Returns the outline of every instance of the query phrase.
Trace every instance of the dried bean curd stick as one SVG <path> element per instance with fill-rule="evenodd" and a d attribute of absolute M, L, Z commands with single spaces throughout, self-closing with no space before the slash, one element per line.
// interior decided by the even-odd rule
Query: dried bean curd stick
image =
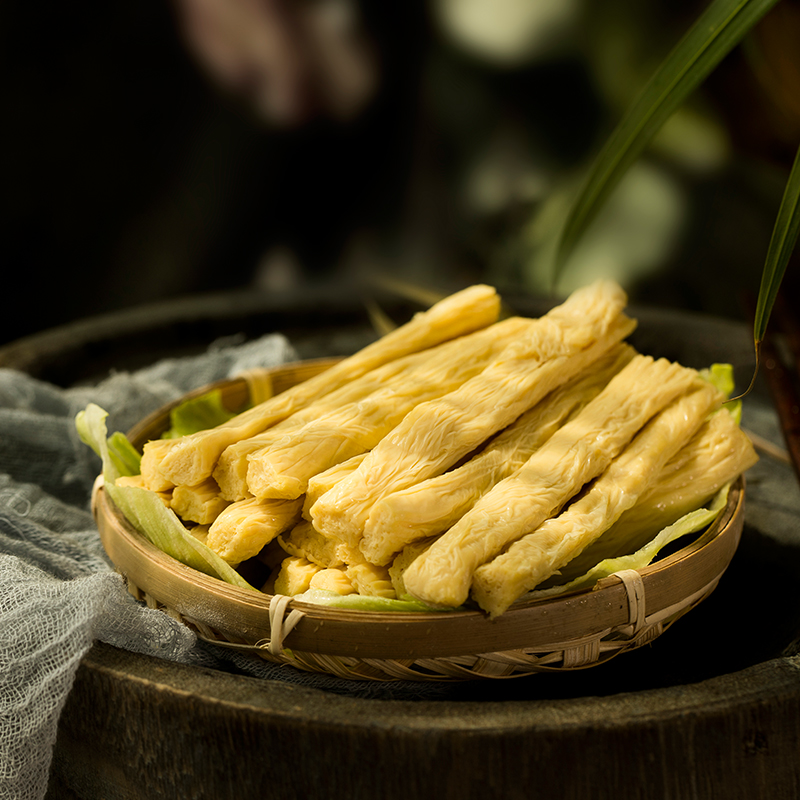
<path fill-rule="evenodd" d="M 304 558 L 321 567 L 337 567 L 361 563 L 364 559 L 359 550 L 350 548 L 342 543 L 327 539 L 318 532 L 308 520 L 301 520 L 297 525 L 279 537 L 282 548 L 290 555 Z"/>
<path fill-rule="evenodd" d="M 309 589 L 313 589 L 330 592 L 341 595 L 347 595 L 356 593 L 356 589 L 346 572 L 339 568 L 326 568 L 315 573 L 311 578 L 309 584 Z"/>
<path fill-rule="evenodd" d="M 530 330 L 536 321 L 514 317 L 434 348 L 426 359 L 366 397 L 333 410 L 286 434 L 267 447 L 248 456 L 247 483 L 250 493 L 259 498 L 295 498 L 305 493 L 310 478 L 332 466 L 371 449 L 404 418 L 409 411 L 419 404 L 442 396 L 454 390 L 476 375 L 507 346 Z"/>
<path fill-rule="evenodd" d="M 324 569 L 303 558 L 291 556 L 282 561 L 279 573 L 275 581 L 274 588 L 274 594 L 293 596 L 307 591 L 310 587 L 313 577 Z"/>
<path fill-rule="evenodd" d="M 658 474 L 668 461 L 697 430 L 711 411 L 719 407 L 724 398 L 712 385 L 705 383 L 675 400 L 655 416 L 636 436 L 582 495 L 557 516 L 546 520 L 536 529 L 513 542 L 507 550 L 475 570 L 471 593 L 480 606 L 492 616 L 502 614 L 514 601 L 549 577 L 589 545 L 615 522 L 657 479 Z"/>
<path fill-rule="evenodd" d="M 115 479 L 115 486 L 126 487 L 134 487 L 144 489 L 148 489 L 141 474 L 133 476 L 121 476 Z M 173 489 L 171 487 L 163 491 L 155 491 L 151 490 L 161 501 L 167 508 L 171 507 L 173 494 Z"/>
<path fill-rule="evenodd" d="M 458 606 L 466 601 L 475 569 L 501 553 L 503 548 L 553 515 L 588 481 L 600 474 L 645 423 L 672 400 L 685 391 L 696 378 L 697 372 L 664 360 L 654 361 L 650 357 L 636 356 L 580 414 L 560 429 L 512 476 L 500 482 L 477 502 L 473 508 L 410 566 L 404 576 L 406 587 L 412 595 L 433 605 Z"/>
<path fill-rule="evenodd" d="M 723 408 L 709 419 L 694 436 L 667 464 L 660 472 L 653 486 L 596 541 L 562 568 L 558 583 L 565 583 L 584 574 L 596 564 L 606 559 L 632 553 L 652 539 L 657 533 L 706 502 L 722 487 L 754 465 L 758 457 L 749 439 L 727 410 Z"/>
<path fill-rule="evenodd" d="M 252 498 L 234 503 L 226 507 L 210 526 L 206 544 L 228 563 L 236 565 L 258 554 L 265 545 L 290 528 L 299 520 L 302 504 L 301 500 L 278 500 L 262 502 Z"/>
<path fill-rule="evenodd" d="M 361 376 L 331 392 L 261 433 L 229 445 L 222 453 L 212 474 L 220 487 L 220 491 L 227 499 L 234 500 L 242 499 L 251 494 L 247 485 L 248 457 L 281 439 L 287 432 L 294 431 L 306 424 L 330 412 L 362 399 L 396 380 L 403 380 L 405 375 L 451 342 L 446 342 L 423 351 L 398 358 Z"/>
<path fill-rule="evenodd" d="M 407 596 L 407 592 L 403 578 L 405 572 L 415 559 L 429 548 L 437 537 L 436 536 L 425 539 L 416 541 L 406 546 L 395 557 L 388 569 L 389 574 L 397 597 Z"/>
<path fill-rule="evenodd" d="M 164 457 L 176 447 L 180 439 L 155 439 L 148 442 L 144 445 L 140 468 L 142 480 L 145 488 L 155 492 L 163 492 L 173 490 L 175 483 L 159 472 L 158 466 Z M 202 477 L 196 483 L 202 482 Z"/>
<path fill-rule="evenodd" d="M 407 544 L 445 531 L 458 521 L 482 495 L 521 466 L 555 431 L 576 414 L 601 391 L 611 378 L 631 360 L 635 351 L 627 345 L 618 345 L 587 374 L 574 379 L 553 392 L 499 434 L 478 454 L 457 468 L 386 496 L 376 503 L 367 519 L 360 547 L 366 558 L 373 563 L 386 564 Z"/>
<path fill-rule="evenodd" d="M 211 475 L 222 452 L 230 444 L 261 432 L 340 386 L 394 359 L 484 327 L 496 321 L 499 314 L 499 299 L 493 287 L 477 285 L 452 295 L 413 317 L 410 321 L 327 370 L 277 395 L 215 428 L 175 440 L 163 440 L 145 445 L 141 468 L 148 486 L 162 484 L 165 480 L 175 484 L 195 485 Z"/>
<path fill-rule="evenodd" d="M 210 525 L 224 509 L 229 505 L 229 501 L 220 496 L 219 488 L 213 478 L 208 478 L 200 484 L 192 487 L 182 486 L 176 486 L 172 493 L 171 507 L 183 520 L 205 525 Z"/>
<path fill-rule="evenodd" d="M 310 509 L 319 497 L 331 489 L 341 480 L 356 470 L 367 456 L 365 452 L 333 466 L 309 479 L 308 485 L 304 499 L 302 516 L 306 520 L 310 520 Z"/>
<path fill-rule="evenodd" d="M 314 524 L 323 534 L 355 546 L 360 539 L 372 506 L 383 496 L 441 473 L 533 406 L 547 394 L 590 365 L 632 331 L 636 324 L 621 313 L 626 297 L 616 284 L 598 282 L 574 293 L 565 303 L 538 320 L 528 336 L 511 345 L 481 373 L 444 397 L 418 405 L 367 456 L 359 467 L 318 500 L 309 511 Z"/>
<path fill-rule="evenodd" d="M 364 562 L 347 567 L 346 574 L 359 595 L 374 597 L 381 597 L 389 599 L 396 599 L 396 594 L 388 570 L 384 567 Z"/>
<path fill-rule="evenodd" d="M 188 529 L 188 533 L 194 537 L 203 544 L 207 544 L 207 540 L 209 525 L 197 525 Z"/>

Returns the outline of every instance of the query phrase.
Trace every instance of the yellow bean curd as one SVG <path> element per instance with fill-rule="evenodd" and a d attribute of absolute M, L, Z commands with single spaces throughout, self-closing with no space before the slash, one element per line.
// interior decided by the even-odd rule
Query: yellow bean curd
<path fill-rule="evenodd" d="M 460 354 L 461 343 L 476 335 L 471 333 L 418 352 L 391 361 L 347 383 L 263 432 L 230 445 L 222 452 L 213 473 L 223 496 L 231 500 L 242 499 L 252 494 L 247 483 L 247 475 L 251 457 L 275 444 L 288 434 L 294 433 L 310 423 L 341 411 L 344 407 L 352 407 L 380 390 L 403 386 L 416 378 L 421 369 L 430 372 L 430 363 L 437 358 L 440 364 L 447 364 Z M 487 326 L 498 338 L 498 344 L 523 329 L 531 321 L 518 318 L 514 320 Z"/>
<path fill-rule="evenodd" d="M 285 391 L 215 428 L 173 440 L 160 440 L 145 446 L 142 461 L 142 473 L 149 488 L 166 483 L 195 485 L 211 475 L 222 452 L 227 446 L 264 430 L 348 382 L 396 358 L 426 349 L 440 343 L 491 324 L 497 320 L 500 308 L 499 298 L 492 287 L 476 285 L 454 294 L 415 316 L 408 322 L 322 373 Z"/>
<path fill-rule="evenodd" d="M 759 460 L 752 444 L 726 408 L 722 408 L 707 421 L 687 444 L 662 469 L 654 485 L 645 492 L 638 502 L 594 542 L 561 569 L 561 583 L 584 574 L 596 564 L 604 560 L 636 551 L 660 531 L 708 501 L 717 491 L 754 465 Z"/>
<path fill-rule="evenodd" d="M 331 489 L 342 479 L 353 472 L 363 461 L 367 454 L 363 453 L 339 463 L 310 478 L 304 499 L 302 515 L 305 520 L 310 520 L 310 509 L 313 505 L 323 494 Z"/>
<path fill-rule="evenodd" d="M 371 449 L 406 416 L 409 411 L 421 403 L 444 395 L 457 388 L 476 375 L 509 344 L 525 334 L 535 323 L 530 320 L 511 318 L 436 348 L 425 361 L 361 400 L 331 410 L 284 436 L 267 447 L 248 456 L 247 483 L 250 493 L 259 498 L 295 498 L 306 492 L 309 479 L 328 468 Z"/>
<path fill-rule="evenodd" d="M 247 482 L 247 471 L 249 464 L 249 456 L 276 442 L 288 432 L 295 430 L 320 417 L 345 405 L 361 400 L 426 360 L 428 355 L 443 345 L 439 345 L 429 350 L 402 357 L 381 366 L 327 394 L 319 400 L 300 410 L 263 432 L 236 442 L 224 449 L 212 474 L 220 487 L 221 495 L 230 500 L 239 500 L 251 495 Z"/>
<path fill-rule="evenodd" d="M 236 565 L 257 555 L 262 548 L 282 533 L 289 529 L 299 521 L 302 505 L 302 500 L 287 500 L 259 501 L 253 497 L 229 505 L 224 509 L 210 526 L 207 541 L 208 546 L 227 562 Z"/>
<path fill-rule="evenodd" d="M 503 613 L 516 599 L 548 578 L 594 541 L 618 519 L 656 480 L 661 470 L 697 430 L 711 411 L 719 406 L 724 398 L 714 387 L 697 379 L 698 387 L 675 400 L 651 420 L 588 489 L 585 493 L 557 516 L 546 520 L 536 529 L 513 542 L 507 550 L 475 570 L 471 594 L 482 608 L 494 616 Z"/>
<path fill-rule="evenodd" d="M 663 360 L 656 361 L 646 356 L 636 356 L 581 413 L 560 429 L 513 475 L 499 483 L 409 567 L 404 576 L 406 588 L 415 597 L 433 605 L 458 606 L 467 600 L 474 571 L 482 564 L 498 555 L 504 547 L 554 514 L 588 481 L 600 474 L 650 418 L 685 391 L 697 377 L 697 372 Z"/>
<path fill-rule="evenodd" d="M 358 543 L 373 505 L 386 495 L 443 472 L 541 400 L 548 393 L 591 365 L 628 334 L 636 325 L 622 314 L 626 296 L 615 284 L 599 282 L 573 294 L 565 303 L 538 320 L 538 324 L 527 336 L 511 345 L 477 376 L 443 397 L 416 406 L 391 433 L 372 450 L 358 468 L 317 501 L 309 512 L 315 526 L 326 535 L 354 546 Z"/>
<path fill-rule="evenodd" d="M 553 392 L 500 433 L 475 456 L 456 468 L 407 488 L 387 495 L 375 503 L 367 519 L 360 547 L 366 558 L 373 563 L 387 564 L 406 544 L 444 532 L 454 524 L 494 485 L 514 472 L 559 428 L 576 414 L 602 390 L 609 380 L 627 364 L 634 355 L 633 347 L 620 345 L 598 362 L 597 367 Z"/>
<path fill-rule="evenodd" d="M 230 503 L 220 495 L 219 488 L 213 478 L 209 478 L 196 486 L 176 486 L 172 492 L 171 507 L 183 520 L 205 525 L 210 525 Z"/>
<path fill-rule="evenodd" d="M 308 520 L 302 520 L 290 530 L 283 534 L 279 538 L 282 548 L 290 555 L 308 560 L 323 568 L 332 567 L 341 567 L 358 564 L 364 560 L 359 550 L 350 548 L 343 543 L 328 539 L 318 532 Z"/>

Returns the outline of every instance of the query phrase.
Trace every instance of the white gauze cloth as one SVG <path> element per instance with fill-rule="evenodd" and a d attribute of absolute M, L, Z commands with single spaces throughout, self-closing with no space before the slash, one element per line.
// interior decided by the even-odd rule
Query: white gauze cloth
<path fill-rule="evenodd" d="M 202 356 L 162 361 L 138 372 L 114 374 L 93 387 L 61 389 L 13 370 L 0 369 L 0 799 L 39 800 L 45 796 L 58 719 L 80 661 L 95 640 L 129 650 L 186 663 L 208 664 L 208 656 L 191 631 L 168 616 L 133 600 L 105 555 L 89 507 L 92 484 L 101 467 L 98 457 L 77 437 L 73 418 L 91 401 L 109 411 L 108 431 L 125 431 L 145 415 L 194 388 L 260 366 L 272 366 L 293 359 L 295 354 L 283 336 L 271 335 L 243 345 L 213 347 Z"/>

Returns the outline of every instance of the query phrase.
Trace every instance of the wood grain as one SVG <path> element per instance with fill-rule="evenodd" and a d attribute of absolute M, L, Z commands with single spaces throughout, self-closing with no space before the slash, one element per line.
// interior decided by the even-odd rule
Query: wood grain
<path fill-rule="evenodd" d="M 796 690 L 800 669 L 796 659 L 783 658 L 697 684 L 643 692 L 560 700 L 528 699 L 525 690 L 516 702 L 445 701 L 423 702 L 356 699 L 274 681 L 264 681 L 172 664 L 98 644 L 84 660 L 61 718 L 48 800 L 173 800 L 177 797 L 199 800 L 310 800 L 340 798 L 371 800 L 498 798 L 505 800 L 614 800 L 797 799 L 800 782 L 800 698 Z"/>

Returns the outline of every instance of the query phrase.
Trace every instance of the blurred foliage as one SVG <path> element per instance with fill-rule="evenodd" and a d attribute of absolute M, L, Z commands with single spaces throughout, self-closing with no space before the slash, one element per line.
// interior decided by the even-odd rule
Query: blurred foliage
<path fill-rule="evenodd" d="M 785 145 L 800 117 L 795 114 L 800 60 L 784 30 L 800 31 L 794 2 L 780 18 L 775 11 L 759 26 L 755 25 L 776 1 L 646 4 L 617 0 L 602 4 L 568 4 L 572 14 L 571 26 L 557 14 L 562 52 L 575 54 L 585 65 L 600 114 L 588 113 L 578 97 L 569 119 L 593 138 L 577 159 L 566 162 L 534 148 L 526 163 L 519 156 L 520 144 L 508 145 L 480 173 L 483 197 L 474 192 L 474 207 L 514 220 L 485 250 L 491 281 L 541 293 L 564 294 L 600 273 L 614 277 L 640 298 L 742 317 L 741 292 L 754 292 L 791 156 Z M 459 6 L 472 23 L 467 37 L 464 26 L 452 22 L 453 38 L 479 58 L 507 66 L 508 61 L 487 45 L 503 40 L 497 32 L 489 32 L 481 45 L 475 0 L 441 0 L 452 18 Z M 597 196 L 582 195 L 589 217 L 575 221 L 575 198 L 590 165 L 605 144 L 605 167 L 618 158 L 627 159 L 596 179 Z M 656 74 L 678 42 L 670 68 L 683 84 L 646 89 L 649 76 Z M 556 275 L 557 241 L 571 210 L 575 227 L 566 233 L 570 260 Z M 639 119 L 614 141 L 615 123 L 639 113 Z M 502 4 L 509 17 L 498 27 L 512 31 L 515 2 Z M 538 55 L 532 45 L 527 63 L 553 58 L 553 47 Z M 531 16 L 520 10 L 518 28 L 525 29 Z M 524 60 L 513 46 L 516 69 Z M 783 105 L 790 112 L 784 119 L 775 110 Z M 702 22 L 682 39 L 702 13 Z M 745 42 L 734 55 L 729 55 L 744 36 Z M 698 89 L 716 69 L 720 74 Z"/>
<path fill-rule="evenodd" d="M 652 140 L 690 95 L 697 89 L 772 7 L 778 0 L 713 0 L 656 70 L 636 100 L 626 112 L 595 159 L 579 193 L 570 206 L 560 232 L 554 260 L 555 280 L 568 270 L 576 246 L 617 186 Z M 754 337 L 757 352 L 765 334 L 768 320 L 790 256 L 796 243 L 800 224 L 800 149 L 782 199 L 767 254 L 755 310 Z M 601 270 L 608 271 L 602 262 L 602 249 L 597 249 Z"/>

